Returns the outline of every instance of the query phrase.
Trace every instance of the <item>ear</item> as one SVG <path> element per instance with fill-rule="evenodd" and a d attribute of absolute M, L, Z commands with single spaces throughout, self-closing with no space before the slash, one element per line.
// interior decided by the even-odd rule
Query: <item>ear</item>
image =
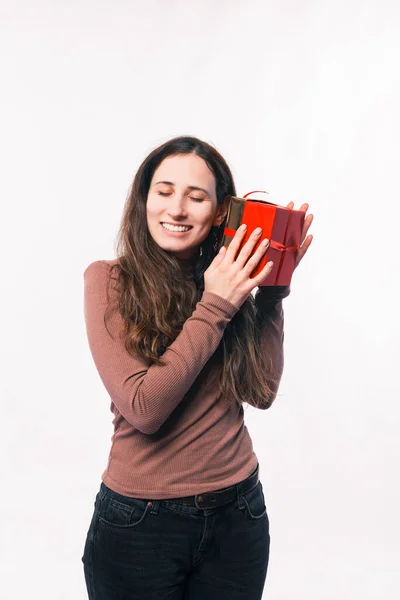
<path fill-rule="evenodd" d="M 213 223 L 213 226 L 220 226 L 227 214 L 231 197 L 230 195 L 226 196 L 222 205 L 218 205 L 216 211 Z"/>

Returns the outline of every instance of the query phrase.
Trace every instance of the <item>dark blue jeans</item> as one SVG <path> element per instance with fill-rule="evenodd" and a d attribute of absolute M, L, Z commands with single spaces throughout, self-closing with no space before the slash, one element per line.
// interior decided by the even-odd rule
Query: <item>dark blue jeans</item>
<path fill-rule="evenodd" d="M 269 523 L 261 480 L 253 488 L 243 493 L 241 489 L 241 483 L 236 484 L 237 495 L 235 500 L 227 504 L 209 509 L 202 509 L 177 502 L 131 498 L 112 491 L 102 481 L 94 505 L 94 511 L 89 528 L 82 558 L 89 600 L 261 600 L 267 572 L 270 540 Z"/>

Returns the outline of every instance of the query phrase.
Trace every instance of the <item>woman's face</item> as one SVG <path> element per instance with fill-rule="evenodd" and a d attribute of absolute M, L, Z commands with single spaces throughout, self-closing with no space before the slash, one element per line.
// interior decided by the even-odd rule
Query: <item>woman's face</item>
<path fill-rule="evenodd" d="M 168 157 L 162 161 L 153 174 L 147 198 L 147 223 L 150 234 L 158 245 L 178 258 L 188 258 L 192 257 L 203 240 L 207 237 L 212 225 L 217 226 L 222 222 L 227 210 L 226 206 L 217 206 L 215 183 L 215 177 L 203 159 L 193 154 L 186 154 Z M 176 226 L 184 227 L 184 231 L 176 230 Z"/>

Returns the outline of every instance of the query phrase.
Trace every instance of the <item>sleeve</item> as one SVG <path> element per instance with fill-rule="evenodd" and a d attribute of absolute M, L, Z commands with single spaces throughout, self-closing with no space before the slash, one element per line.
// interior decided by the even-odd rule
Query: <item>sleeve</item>
<path fill-rule="evenodd" d="M 134 356 L 127 352 L 119 335 L 124 322 L 118 310 L 113 311 L 107 321 L 108 328 L 112 336 L 108 332 L 104 323 L 104 314 L 108 304 L 107 289 L 111 303 L 115 302 L 117 292 L 108 286 L 110 278 L 110 265 L 105 261 L 95 261 L 88 266 L 84 272 L 84 313 L 88 342 L 91 354 L 100 377 L 115 406 L 125 419 L 144 434 L 151 434 L 156 432 L 182 400 L 207 362 L 217 349 L 227 325 L 239 308 L 213 292 L 204 291 L 191 316 L 186 320 L 180 333 L 163 354 L 164 365 L 158 365 L 140 355 Z"/>
<path fill-rule="evenodd" d="M 261 331 L 260 335 L 262 352 L 270 357 L 271 372 L 272 376 L 267 382 L 272 391 L 272 394 L 264 406 L 257 408 L 268 409 L 276 398 L 283 372 L 284 364 L 284 312 L 282 302 L 290 293 L 290 286 L 265 286 L 258 289 L 255 296 L 255 301 L 257 312 L 257 319 L 258 325 Z"/>

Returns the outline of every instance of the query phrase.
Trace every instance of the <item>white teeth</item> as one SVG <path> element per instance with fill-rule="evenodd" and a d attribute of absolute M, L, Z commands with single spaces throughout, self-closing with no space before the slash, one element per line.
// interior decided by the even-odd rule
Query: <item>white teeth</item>
<path fill-rule="evenodd" d="M 180 232 L 187 231 L 191 228 L 189 227 L 177 226 L 173 226 L 169 224 L 165 223 L 162 223 L 162 226 L 168 230 Z"/>

